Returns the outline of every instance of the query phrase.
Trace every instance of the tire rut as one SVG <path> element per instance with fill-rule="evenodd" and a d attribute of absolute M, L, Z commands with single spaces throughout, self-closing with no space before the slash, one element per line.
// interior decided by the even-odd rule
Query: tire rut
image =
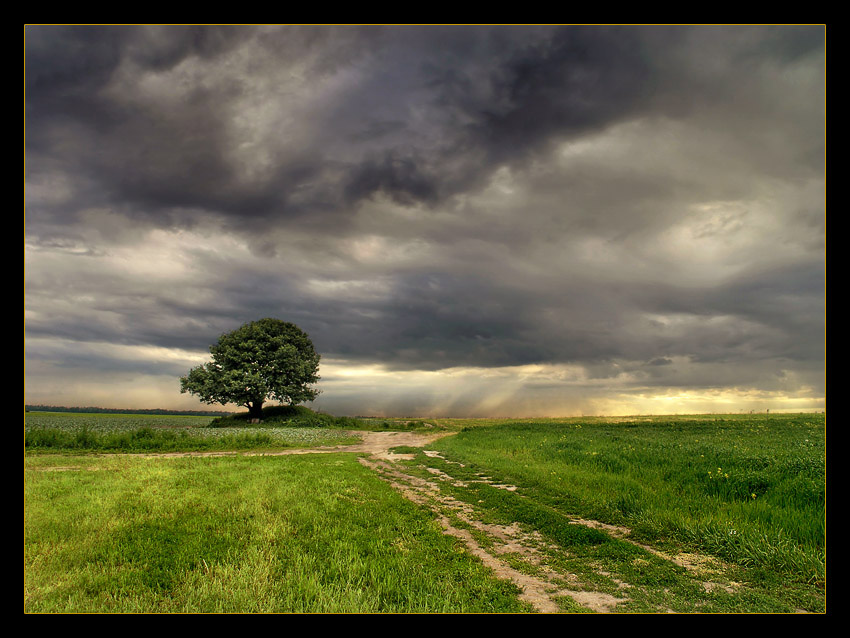
<path fill-rule="evenodd" d="M 603 593 L 569 588 L 567 584 L 579 584 L 576 575 L 557 572 L 543 564 L 540 550 L 545 543 L 538 532 L 523 532 L 518 524 L 506 526 L 487 524 L 476 518 L 472 505 L 443 494 L 438 483 L 404 472 L 391 456 L 385 453 L 359 458 L 360 463 L 372 470 L 406 498 L 434 512 L 445 533 L 462 541 L 470 553 L 480 559 L 497 577 L 514 583 L 521 591 L 519 598 L 530 604 L 535 611 L 542 613 L 557 613 L 563 611 L 556 599 L 569 597 L 579 605 L 593 611 L 606 613 L 627 600 Z M 508 555 L 528 565 L 541 575 L 535 576 L 515 568 L 505 559 Z M 479 542 L 472 530 L 485 539 L 486 543 Z M 516 489 L 511 486 L 490 484 L 503 489 Z M 436 481 L 447 479 L 439 476 Z M 419 446 L 427 444 L 420 441 Z"/>

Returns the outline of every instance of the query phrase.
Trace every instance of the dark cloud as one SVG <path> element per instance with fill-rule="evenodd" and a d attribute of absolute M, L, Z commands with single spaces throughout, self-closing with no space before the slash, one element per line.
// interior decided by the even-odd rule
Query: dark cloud
<path fill-rule="evenodd" d="M 339 220 L 361 201 L 381 192 L 401 203 L 421 202 L 432 206 L 487 179 L 503 163 L 518 167 L 562 140 L 586 135 L 646 113 L 672 113 L 668 97 L 686 95 L 679 83 L 710 82 L 710 86 L 694 88 L 691 98 L 714 104 L 745 88 L 749 78 L 733 66 L 736 51 L 698 62 L 686 29 L 607 27 L 513 28 L 295 28 L 257 29 L 235 27 L 29 27 L 27 34 L 27 144 L 30 174 L 59 170 L 92 187 L 79 194 L 84 206 L 96 191 L 103 202 L 134 215 L 155 215 L 160 224 L 175 220 L 164 213 L 173 208 L 206 210 L 239 220 L 259 217 L 263 222 L 310 215 Z M 727 37 L 751 57 L 758 42 L 778 60 L 789 64 L 809 51 L 815 30 L 745 31 L 753 38 Z M 262 139 L 248 141 L 237 122 L 240 109 L 262 111 L 268 121 L 255 125 Z M 666 59 L 680 57 L 698 65 L 722 67 L 722 79 L 671 66 Z M 243 170 L 247 157 L 232 150 L 248 144 L 266 165 L 253 173 Z M 310 117 L 315 129 L 305 137 L 284 124 L 291 116 Z M 330 86 L 334 96 L 314 109 L 313 93 Z M 294 76 L 301 78 L 295 93 L 276 89 Z M 259 90 L 256 78 L 273 78 Z"/>
<path fill-rule="evenodd" d="M 591 132 L 633 113 L 654 92 L 651 69 L 642 55 L 639 31 L 622 28 L 575 27 L 558 29 L 551 38 L 515 54 L 503 68 L 494 70 L 494 107 L 489 109 L 482 105 L 481 116 L 475 130 L 486 140 L 487 148 L 497 161 L 516 161 L 518 152 L 521 161 L 523 153 L 557 141 L 559 135 L 580 134 Z"/>
<path fill-rule="evenodd" d="M 157 359 L 146 360 L 138 358 L 129 359 L 117 358 L 113 352 L 93 352 L 81 350 L 60 350 L 53 348 L 41 348 L 36 345 L 28 348 L 26 354 L 29 365 L 37 367 L 46 363 L 67 375 L 108 373 L 115 374 L 129 374 L 155 376 L 169 375 L 176 378 L 185 374 L 189 365 L 188 361 L 165 362 Z"/>
<path fill-rule="evenodd" d="M 668 347 L 677 349 L 676 354 L 687 354 L 698 360 L 718 360 L 730 362 L 762 358 L 779 358 L 803 361 L 822 361 L 824 332 L 823 319 L 823 296 L 825 277 L 822 263 L 811 262 L 793 266 L 780 266 L 766 272 L 750 273 L 721 287 L 706 289 L 656 289 L 650 286 L 642 297 L 641 307 L 645 310 L 661 314 L 686 315 L 693 318 L 695 325 L 687 334 L 675 334 L 673 341 Z"/>
<path fill-rule="evenodd" d="M 161 224 L 168 208 L 200 209 L 238 218 L 278 218 L 294 214 L 340 215 L 380 191 L 402 203 L 433 203 L 487 177 L 493 167 L 506 162 L 520 164 L 529 153 L 552 144 L 560 136 L 594 131 L 631 113 L 651 89 L 636 32 L 623 29 L 566 28 L 561 30 L 431 28 L 414 30 L 283 28 L 272 31 L 230 27 L 31 27 L 27 35 L 27 146 L 31 175 L 51 170 L 68 172 L 93 187 L 80 195 L 86 204 L 95 190 L 102 201 L 129 214 L 156 215 Z M 318 118 L 317 132 L 293 145 L 286 142 L 290 132 L 272 124 L 292 107 L 309 109 L 309 93 L 355 68 L 364 81 L 341 87 L 336 106 L 303 114 Z M 246 176 L 232 148 L 245 143 L 233 121 L 244 106 L 272 112 L 256 151 L 272 165 L 255 176 Z M 288 79 L 286 72 L 305 75 L 301 94 L 255 92 L 249 72 Z M 231 70 L 220 61 L 236 51 L 248 59 Z M 350 64 L 365 54 L 366 44 L 377 45 L 359 68 Z M 192 63 L 203 69 L 204 76 L 193 76 Z M 342 140 L 349 146 L 337 156 Z"/>
<path fill-rule="evenodd" d="M 435 175 L 427 173 L 423 161 L 416 157 L 399 157 L 387 152 L 382 158 L 366 160 L 352 172 L 345 187 L 345 198 L 349 205 L 356 205 L 359 201 L 379 192 L 387 195 L 400 204 L 412 204 L 418 202 L 433 204 L 438 200 L 438 180 Z"/>
<path fill-rule="evenodd" d="M 325 357 L 400 371 L 545 365 L 578 366 L 601 384 L 628 381 L 634 388 L 755 386 L 780 389 L 810 381 L 823 359 L 823 31 L 822 27 L 378 27 L 28 26 L 26 32 L 27 336 L 41 343 L 88 344 L 80 350 L 30 351 L 39 362 L 107 369 L 109 356 L 94 344 L 204 351 L 221 333 L 263 316 L 278 316 L 305 328 Z M 437 391 L 407 389 L 393 405 L 433 405 Z M 575 383 L 575 379 L 528 381 L 537 393 Z M 474 410 L 474 399 L 453 398 L 457 410 Z M 123 358 L 115 369 L 133 372 Z"/>

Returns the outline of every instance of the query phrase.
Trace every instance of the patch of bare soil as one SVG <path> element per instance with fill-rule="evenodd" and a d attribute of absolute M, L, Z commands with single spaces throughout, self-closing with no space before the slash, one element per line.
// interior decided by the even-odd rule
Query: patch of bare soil
<path fill-rule="evenodd" d="M 435 440 L 452 434 L 450 431 L 424 435 L 408 432 L 357 432 L 361 437 L 361 441 L 354 444 L 305 448 L 295 448 L 276 451 L 253 451 L 249 452 L 233 451 L 186 452 L 106 454 L 97 456 L 131 456 L 137 458 L 173 458 L 196 457 L 251 456 L 275 456 L 343 452 L 365 453 L 375 458 L 392 459 L 413 458 L 413 454 L 395 454 L 389 451 L 393 448 L 405 446 L 412 447 L 421 447 Z M 44 471 L 79 470 L 78 467 L 56 467 L 50 468 L 40 468 Z"/>
<path fill-rule="evenodd" d="M 298 454 L 344 452 L 364 453 L 369 454 L 371 458 L 390 460 L 406 458 L 413 458 L 413 454 L 395 454 L 389 451 L 397 447 L 421 447 L 438 439 L 453 433 L 449 432 L 442 432 L 424 435 L 410 432 L 361 432 L 362 438 L 361 442 L 349 445 L 330 446 L 315 448 L 298 448 L 273 452 L 245 453 L 249 455 L 283 455 Z"/>

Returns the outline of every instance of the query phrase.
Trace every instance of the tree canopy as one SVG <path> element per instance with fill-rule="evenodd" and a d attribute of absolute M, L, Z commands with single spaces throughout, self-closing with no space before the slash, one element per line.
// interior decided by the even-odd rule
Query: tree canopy
<path fill-rule="evenodd" d="M 313 400 L 320 391 L 308 387 L 319 380 L 318 367 L 320 358 L 307 334 L 294 324 L 271 318 L 266 318 L 245 324 L 233 331 L 222 335 L 210 348 L 212 361 L 192 369 L 181 380 L 181 392 L 194 394 L 207 404 L 220 403 L 224 405 L 230 403 L 247 407 L 252 418 L 262 418 L 262 404 L 269 399 L 292 405 Z"/>

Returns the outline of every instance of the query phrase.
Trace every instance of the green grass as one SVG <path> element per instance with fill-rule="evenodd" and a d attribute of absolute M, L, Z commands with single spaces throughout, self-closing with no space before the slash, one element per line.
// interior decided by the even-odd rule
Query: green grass
<path fill-rule="evenodd" d="M 56 457 L 28 457 L 25 478 L 25 612 L 80 612 L 513 612 L 527 610 L 517 599 L 515 587 L 494 579 L 452 539 L 444 535 L 432 517 L 401 497 L 348 454 L 301 457 L 241 457 L 144 460 L 130 457 L 64 457 L 64 464 L 77 470 L 39 471 L 56 465 Z"/>
<path fill-rule="evenodd" d="M 485 470 L 499 480 L 521 486 L 525 500 L 552 511 L 630 527 L 636 540 L 708 553 L 747 568 L 766 581 L 803 583 L 822 588 L 825 577 L 825 530 L 824 415 L 781 415 L 740 417 L 723 415 L 697 418 L 663 417 L 624 419 L 577 419 L 506 422 L 488 427 L 468 427 L 456 436 L 443 439 L 432 445 L 469 468 Z"/>
<path fill-rule="evenodd" d="M 278 457 L 154 458 L 90 454 L 94 452 L 268 449 L 352 441 L 348 432 L 302 411 L 273 413 L 258 426 L 237 417 L 210 427 L 210 417 L 27 413 L 26 418 L 25 497 L 25 612 L 527 612 L 512 585 L 496 580 L 458 541 L 443 535 L 432 513 L 403 499 L 349 453 Z M 800 414 L 500 420 L 411 420 L 357 419 L 360 429 L 460 430 L 430 445 L 446 458 L 432 457 L 406 445 L 394 448 L 395 453 L 417 453 L 407 470 L 432 479 L 425 465 L 456 479 L 441 483 L 443 494 L 468 503 L 483 522 L 518 524 L 543 534 L 548 565 L 577 577 L 585 589 L 620 596 L 625 582 L 629 598 L 615 612 L 654 613 L 667 610 L 704 613 L 823 611 L 825 606 L 825 415 Z M 634 544 L 646 544 L 671 556 L 685 552 L 716 558 L 714 576 L 697 575 Z M 575 523 L 576 516 L 631 528 L 628 540 Z M 518 488 L 512 492 L 479 481 L 481 473 Z M 564 611 L 583 611 L 566 596 Z M 707 591 L 706 578 L 718 586 Z"/>
<path fill-rule="evenodd" d="M 94 413 L 85 413 L 33 411 L 25 413 L 24 417 L 26 430 L 37 428 L 48 429 L 75 430 L 83 427 L 93 430 L 108 432 L 121 431 L 132 431 L 145 427 L 157 429 L 179 429 L 205 427 L 212 421 L 212 417 L 192 416 Z"/>

